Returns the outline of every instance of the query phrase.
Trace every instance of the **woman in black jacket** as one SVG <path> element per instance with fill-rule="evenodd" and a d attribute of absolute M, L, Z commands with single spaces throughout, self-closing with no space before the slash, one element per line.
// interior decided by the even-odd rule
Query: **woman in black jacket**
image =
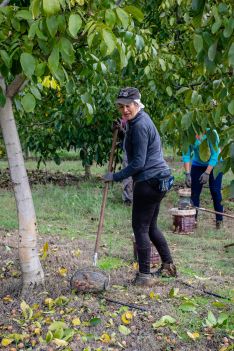
<path fill-rule="evenodd" d="M 127 121 L 125 141 L 125 146 L 128 159 L 128 166 L 116 173 L 109 172 L 103 177 L 105 181 L 121 181 L 126 178 L 132 176 L 134 183 L 132 217 L 132 225 L 136 242 L 139 266 L 139 273 L 137 273 L 134 283 L 141 286 L 152 286 L 154 283 L 153 275 L 170 276 L 176 276 L 176 268 L 173 262 L 168 245 L 164 236 L 157 226 L 157 220 L 161 201 L 173 183 L 173 179 L 169 168 L 163 157 L 160 137 L 156 128 L 148 114 L 144 112 L 142 104 L 140 100 L 140 94 L 137 88 L 128 87 L 120 90 L 116 103 L 121 114 Z M 154 244 L 161 258 L 162 262 L 161 268 L 154 274 L 150 274 L 150 264 L 151 242 Z"/>

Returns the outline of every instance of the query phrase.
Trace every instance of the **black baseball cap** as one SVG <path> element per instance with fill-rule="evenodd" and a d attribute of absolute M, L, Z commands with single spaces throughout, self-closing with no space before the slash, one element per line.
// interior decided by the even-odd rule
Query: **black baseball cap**
<path fill-rule="evenodd" d="M 139 100 L 141 96 L 139 91 L 137 88 L 131 87 L 125 87 L 127 88 L 122 88 L 119 93 L 117 97 L 116 103 L 119 104 L 129 104 L 133 102 L 135 100 Z"/>

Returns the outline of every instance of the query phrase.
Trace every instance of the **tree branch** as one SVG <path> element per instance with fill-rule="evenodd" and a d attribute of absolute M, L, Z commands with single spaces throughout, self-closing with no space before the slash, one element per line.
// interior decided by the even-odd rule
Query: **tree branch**
<path fill-rule="evenodd" d="M 8 5 L 10 1 L 11 0 L 5 0 L 0 3 L 0 7 L 4 7 Z"/>
<path fill-rule="evenodd" d="M 26 79 L 26 77 L 22 74 L 18 74 L 20 75 L 17 75 L 12 83 L 7 87 L 6 96 L 10 98 L 14 97 L 18 92 L 22 86 Z"/>

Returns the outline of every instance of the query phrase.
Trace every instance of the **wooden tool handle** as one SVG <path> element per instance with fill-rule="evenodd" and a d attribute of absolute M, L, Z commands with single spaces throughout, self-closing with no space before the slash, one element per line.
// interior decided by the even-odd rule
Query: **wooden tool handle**
<path fill-rule="evenodd" d="M 215 214 L 220 214 L 220 215 L 228 217 L 234 219 L 234 215 L 233 217 L 232 215 L 221 212 L 211 210 L 203 208 L 198 207 L 194 207 L 198 210 L 199 210 Z"/>
<path fill-rule="evenodd" d="M 97 259 L 97 255 L 99 246 L 100 238 L 103 226 L 104 219 L 104 215 L 107 197 L 108 192 L 109 182 L 106 182 L 104 188 L 102 202 L 100 214 L 98 229 L 97 231 L 96 238 L 94 253 L 94 264 L 96 267 Z M 108 171 L 111 172 L 113 163 L 114 155 L 117 139 L 118 133 L 118 129 L 115 129 L 113 133 L 112 144 L 109 161 L 108 167 Z"/>

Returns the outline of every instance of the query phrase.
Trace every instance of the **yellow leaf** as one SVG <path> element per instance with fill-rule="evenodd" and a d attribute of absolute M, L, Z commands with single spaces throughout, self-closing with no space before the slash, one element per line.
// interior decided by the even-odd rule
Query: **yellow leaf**
<path fill-rule="evenodd" d="M 5 347 L 9 345 L 13 342 L 13 339 L 11 339 L 3 338 L 1 343 L 3 347 L 4 345 Z"/>
<path fill-rule="evenodd" d="M 67 268 L 63 267 L 61 267 L 61 269 L 60 267 L 58 271 L 61 276 L 64 277 L 67 275 Z"/>
<path fill-rule="evenodd" d="M 48 242 L 46 242 L 43 247 L 42 251 L 43 253 L 41 259 L 45 259 L 46 258 L 48 254 L 48 250 L 49 246 Z"/>
<path fill-rule="evenodd" d="M 59 347 L 65 346 L 64 347 L 68 345 L 68 344 L 69 343 L 64 340 L 55 338 L 55 339 L 52 340 L 53 344 L 54 343 Z"/>
<path fill-rule="evenodd" d="M 103 333 L 100 338 L 100 342 L 101 341 L 104 343 L 109 343 L 111 340 L 111 338 L 109 334 L 105 333 Z"/>
<path fill-rule="evenodd" d="M 85 5 L 84 4 L 84 0 L 76 0 L 77 3 L 81 6 Z"/>
<path fill-rule="evenodd" d="M 41 334 L 41 328 L 35 328 L 34 333 L 34 334 L 39 335 Z"/>
<path fill-rule="evenodd" d="M 44 304 L 50 306 L 48 307 L 52 307 L 54 304 L 54 300 L 51 298 L 47 298 L 44 300 Z"/>
<path fill-rule="evenodd" d="M 133 317 L 133 314 L 131 312 L 127 311 L 128 312 L 123 313 L 121 317 L 122 322 L 125 324 L 130 324 L 131 321 Z"/>
<path fill-rule="evenodd" d="M 230 346 L 222 346 L 220 350 L 219 348 L 219 351 L 227 351 L 229 347 Z"/>
<path fill-rule="evenodd" d="M 75 326 L 79 326 L 81 323 L 80 319 L 78 316 L 76 319 L 75 317 L 72 321 L 72 325 Z"/>
<path fill-rule="evenodd" d="M 152 291 L 149 293 L 149 296 L 150 298 L 155 300 L 160 301 L 160 294 L 157 293 L 157 294 Z"/>
<path fill-rule="evenodd" d="M 76 249 L 78 250 L 74 251 L 74 256 L 79 257 L 81 252 L 80 249 Z"/>
<path fill-rule="evenodd" d="M 139 268 L 139 266 L 137 262 L 134 262 L 133 264 L 133 268 L 134 270 L 138 270 Z"/>
<path fill-rule="evenodd" d="M 7 296 L 3 297 L 3 301 L 6 303 L 14 301 L 13 300 L 13 298 L 9 295 L 5 295 Z"/>
<path fill-rule="evenodd" d="M 47 88 L 51 87 L 50 86 L 50 76 L 45 76 L 42 82 L 42 85 Z"/>
<path fill-rule="evenodd" d="M 52 77 L 50 84 L 51 88 L 53 89 L 57 89 L 59 87 L 55 79 Z"/>
<path fill-rule="evenodd" d="M 194 341 L 200 337 L 200 334 L 198 332 L 194 332 L 192 333 L 188 331 L 187 330 L 187 334 L 193 341 L 194 339 Z"/>

